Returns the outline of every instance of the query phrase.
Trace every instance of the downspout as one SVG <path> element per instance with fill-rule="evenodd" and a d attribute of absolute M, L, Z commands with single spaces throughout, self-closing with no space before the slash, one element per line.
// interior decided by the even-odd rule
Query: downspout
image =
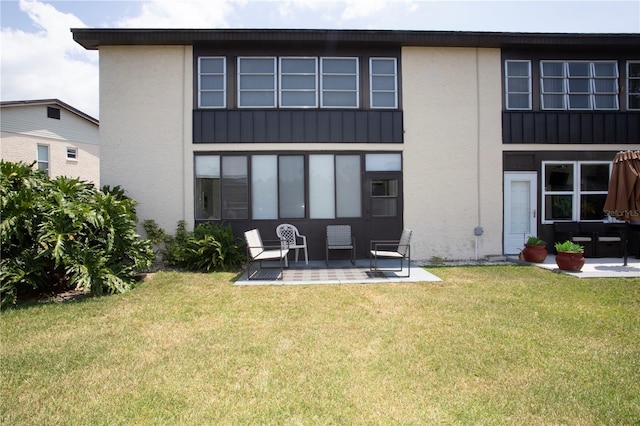
<path fill-rule="evenodd" d="M 480 124 L 481 115 L 480 112 L 480 82 L 479 59 L 479 48 L 476 47 L 475 51 L 476 69 L 476 158 L 477 176 L 476 180 L 477 202 L 477 225 L 474 232 L 475 236 L 475 260 L 478 261 L 478 237 L 483 234 L 481 215 L 481 197 L 480 193 L 481 185 L 481 176 L 480 169 L 481 165 L 480 152 L 481 143 Z"/>

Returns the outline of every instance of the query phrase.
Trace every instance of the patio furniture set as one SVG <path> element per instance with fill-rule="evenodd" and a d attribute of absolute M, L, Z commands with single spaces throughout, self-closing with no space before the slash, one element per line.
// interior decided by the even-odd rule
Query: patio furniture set
<path fill-rule="evenodd" d="M 298 262 L 299 250 L 303 249 L 305 257 L 305 264 L 308 265 L 307 238 L 299 232 L 296 226 L 289 224 L 279 224 L 276 229 L 277 240 L 263 240 L 258 229 L 254 229 L 244 232 L 247 245 L 247 279 L 260 279 L 260 272 L 263 268 L 262 262 L 266 261 L 277 262 L 279 269 L 278 279 L 282 279 L 284 269 L 289 267 L 288 255 L 290 250 L 295 250 L 295 261 Z M 410 242 L 412 231 L 404 229 L 399 240 L 370 240 L 370 262 L 369 269 L 375 273 L 389 271 L 403 272 L 405 260 L 407 273 L 406 277 L 410 277 Z M 349 250 L 351 263 L 355 266 L 356 262 L 356 239 L 352 236 L 351 225 L 328 225 L 326 229 L 325 248 L 325 261 L 328 267 L 330 251 L 335 250 Z M 382 268 L 377 260 L 384 259 L 395 259 L 400 261 L 399 269 Z M 258 263 L 258 269 L 252 271 L 251 266 Z"/>

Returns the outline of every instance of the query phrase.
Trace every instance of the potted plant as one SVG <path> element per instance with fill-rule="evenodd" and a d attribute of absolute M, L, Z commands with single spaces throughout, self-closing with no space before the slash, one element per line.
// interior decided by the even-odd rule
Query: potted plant
<path fill-rule="evenodd" d="M 546 246 L 546 242 L 534 236 L 530 236 L 525 244 L 525 246 L 522 251 L 522 255 L 525 261 L 535 263 L 542 263 L 546 258 L 547 254 Z"/>
<path fill-rule="evenodd" d="M 580 271 L 586 261 L 583 255 L 584 249 L 582 245 L 573 242 L 569 240 L 564 242 L 555 244 L 556 253 L 556 263 L 561 270 L 574 271 Z"/>

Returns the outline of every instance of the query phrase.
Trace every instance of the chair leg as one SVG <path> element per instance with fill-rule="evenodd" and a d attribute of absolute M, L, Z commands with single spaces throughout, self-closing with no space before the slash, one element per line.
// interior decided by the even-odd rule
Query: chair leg
<path fill-rule="evenodd" d="M 309 265 L 308 264 L 308 254 L 306 244 L 304 248 L 305 260 L 305 264 Z"/>

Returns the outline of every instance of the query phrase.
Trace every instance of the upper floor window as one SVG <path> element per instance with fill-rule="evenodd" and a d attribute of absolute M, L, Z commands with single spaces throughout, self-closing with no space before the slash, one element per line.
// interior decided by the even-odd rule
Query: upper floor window
<path fill-rule="evenodd" d="M 60 120 L 61 116 L 60 110 L 59 108 L 51 107 L 47 107 L 47 117 L 50 118 Z"/>
<path fill-rule="evenodd" d="M 396 58 L 370 58 L 370 86 L 371 90 L 370 105 L 371 108 L 397 108 L 397 71 Z"/>
<path fill-rule="evenodd" d="M 541 61 L 540 65 L 541 75 L 541 103 L 542 109 L 549 110 L 618 110 L 618 74 L 617 61 Z"/>
<path fill-rule="evenodd" d="M 317 58 L 295 58 L 280 58 L 280 107 L 317 107 L 318 103 L 317 88 Z"/>
<path fill-rule="evenodd" d="M 198 75 L 199 79 L 198 104 L 200 108 L 226 108 L 226 59 L 223 57 L 200 57 L 198 63 Z"/>
<path fill-rule="evenodd" d="M 238 105 L 241 107 L 276 107 L 276 57 L 240 57 L 238 60 Z"/>
<path fill-rule="evenodd" d="M 627 64 L 627 85 L 628 99 L 627 108 L 630 110 L 640 110 L 640 61 L 628 61 Z"/>
<path fill-rule="evenodd" d="M 358 70 L 358 58 L 321 58 L 321 107 L 357 108 L 359 106 L 358 99 L 358 83 L 359 79 Z"/>
<path fill-rule="evenodd" d="M 506 109 L 513 110 L 531 109 L 531 62 L 527 60 L 511 60 L 505 62 L 505 75 Z"/>
<path fill-rule="evenodd" d="M 78 148 L 74 147 L 67 147 L 66 150 L 66 158 L 69 160 L 77 160 L 78 158 Z"/>

